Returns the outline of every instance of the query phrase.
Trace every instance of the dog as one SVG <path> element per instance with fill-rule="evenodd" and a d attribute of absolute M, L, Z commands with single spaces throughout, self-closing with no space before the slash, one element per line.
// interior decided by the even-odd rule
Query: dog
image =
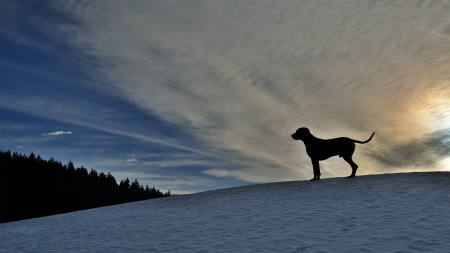
<path fill-rule="evenodd" d="M 345 161 L 349 163 L 352 169 L 352 174 L 347 178 L 354 178 L 358 165 L 353 162 L 352 158 L 355 148 L 355 143 L 364 144 L 369 142 L 372 138 L 375 132 L 371 135 L 369 139 L 363 142 L 344 137 L 337 138 L 325 140 L 317 138 L 311 134 L 307 127 L 300 128 L 293 134 L 290 136 L 295 140 L 301 140 L 304 142 L 308 156 L 310 157 L 312 162 L 314 174 L 314 178 L 310 180 L 319 180 L 321 174 L 320 172 L 319 161 L 325 160 L 333 156 L 337 156 L 342 157 Z"/>

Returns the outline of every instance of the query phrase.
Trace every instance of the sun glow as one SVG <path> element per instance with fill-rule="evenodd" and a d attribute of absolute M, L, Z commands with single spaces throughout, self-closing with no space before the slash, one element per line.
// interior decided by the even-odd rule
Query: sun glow
<path fill-rule="evenodd" d="M 442 161 L 444 171 L 450 171 L 450 157 L 447 158 Z"/>
<path fill-rule="evenodd" d="M 424 108 L 431 127 L 435 130 L 440 130 L 449 129 L 450 127 L 450 83 L 447 84 L 440 87 L 440 89 L 434 89 L 428 92 L 426 96 L 426 102 Z"/>
<path fill-rule="evenodd" d="M 400 143 L 407 142 L 412 138 L 420 138 L 424 135 L 437 131 L 448 129 L 450 128 L 450 82 L 444 85 L 433 85 L 435 87 L 425 88 L 421 85 L 417 85 L 406 87 L 404 86 L 400 88 L 396 92 L 402 99 L 396 104 L 392 106 L 393 110 L 385 115 L 387 115 L 383 122 L 383 125 L 378 128 L 388 127 L 384 131 L 390 133 L 390 139 Z"/>

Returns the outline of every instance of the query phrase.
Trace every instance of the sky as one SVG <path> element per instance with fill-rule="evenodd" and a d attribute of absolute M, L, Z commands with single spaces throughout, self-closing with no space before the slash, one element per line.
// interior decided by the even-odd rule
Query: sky
<path fill-rule="evenodd" d="M 450 171 L 450 1 L 362 1 L 358 0 L 318 1 L 91 1 L 1 1 L 0 81 L 0 148 L 27 154 L 31 152 L 66 163 L 70 160 L 76 165 L 111 173 L 119 180 L 127 178 L 179 194 L 258 183 L 310 179 L 313 175 L 311 162 L 301 141 L 294 141 L 290 136 L 298 127 L 308 127 L 317 138 L 328 139 L 344 136 L 363 141 L 376 132 L 369 144 L 357 145 L 353 159 L 359 166 L 357 175 L 420 171 Z M 320 163 L 323 178 L 348 176 L 352 168 L 342 159 L 334 157 Z"/>

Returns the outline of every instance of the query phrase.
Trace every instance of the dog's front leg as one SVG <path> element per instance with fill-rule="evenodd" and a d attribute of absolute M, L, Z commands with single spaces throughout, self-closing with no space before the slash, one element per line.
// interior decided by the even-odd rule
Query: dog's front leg
<path fill-rule="evenodd" d="M 321 173 L 320 172 L 319 160 L 312 158 L 311 159 L 313 167 L 314 177 L 314 178 L 310 180 L 319 180 L 320 178 Z"/>

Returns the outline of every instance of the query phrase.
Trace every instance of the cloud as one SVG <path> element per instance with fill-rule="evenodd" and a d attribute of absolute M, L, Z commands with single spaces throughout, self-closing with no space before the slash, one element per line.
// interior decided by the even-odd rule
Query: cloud
<path fill-rule="evenodd" d="M 257 182 L 266 182 L 267 180 L 266 176 L 261 176 L 257 174 L 251 173 L 245 170 L 235 170 L 215 169 L 208 169 L 201 172 L 204 174 L 216 177 L 229 177 L 238 179 L 243 181 L 256 183 Z"/>
<path fill-rule="evenodd" d="M 133 163 L 131 162 L 136 162 L 139 160 L 135 158 L 129 158 L 131 159 L 127 159 L 127 162 Z"/>
<path fill-rule="evenodd" d="M 427 134 L 424 138 L 411 140 L 406 143 L 387 149 L 375 149 L 366 154 L 379 162 L 385 165 L 397 167 L 425 167 L 432 168 L 442 160 L 446 158 L 450 157 L 450 129 L 446 129 Z"/>
<path fill-rule="evenodd" d="M 41 135 L 44 136 L 51 136 L 64 135 L 68 135 L 66 134 L 70 135 L 73 133 L 69 131 L 55 131 L 57 132 L 45 133 Z"/>
<path fill-rule="evenodd" d="M 397 138 L 396 146 L 405 139 L 423 138 L 416 129 L 432 130 L 433 126 L 417 119 L 424 118 L 433 100 L 428 94 L 436 89 L 442 91 L 440 97 L 445 99 L 450 88 L 447 83 L 449 63 L 441 55 L 449 56 L 448 36 L 432 32 L 436 15 L 445 23 L 449 13 L 434 8 L 428 9 L 406 4 L 394 6 L 387 1 L 371 7 L 356 1 L 343 1 L 324 6 L 318 2 L 284 3 L 260 2 L 250 5 L 232 1 L 220 2 L 199 2 L 193 5 L 167 2 L 152 2 L 128 5 L 92 3 L 98 11 L 95 15 L 85 12 L 80 18 L 80 9 L 73 15 L 89 25 L 87 30 L 78 30 L 76 37 L 84 43 L 73 42 L 75 46 L 82 48 L 89 44 L 90 54 L 104 63 L 103 74 L 111 80 L 111 86 L 132 103 L 193 135 L 208 151 L 231 161 L 244 159 L 253 167 L 276 166 L 285 170 L 295 171 L 298 166 L 297 143 L 289 139 L 289 135 L 299 126 L 309 126 L 318 137 L 329 138 L 345 135 L 359 137 L 375 131 Z M 122 34 L 114 40 L 110 40 L 112 34 Z M 308 159 L 302 158 L 302 163 L 309 163 Z"/>
<path fill-rule="evenodd" d="M 389 166 L 406 166 L 416 154 L 424 162 L 445 157 L 444 135 L 431 138 L 426 134 L 450 126 L 450 116 L 446 112 L 450 102 L 450 65 L 448 61 L 450 57 L 448 4 L 442 2 L 436 6 L 416 5 L 412 2 L 379 1 L 375 4 L 352 0 L 324 4 L 318 1 L 286 2 L 261 1 L 248 3 L 240 1 L 209 1 L 187 2 L 156 1 L 127 3 L 98 1 L 64 2 L 55 6 L 55 10 L 62 11 L 76 22 L 56 26 L 84 62 L 80 62 L 95 81 L 88 88 L 123 99 L 148 115 L 153 115 L 163 122 L 180 130 L 187 138 L 177 139 L 167 130 L 164 135 L 113 117 L 118 111 L 107 106 L 102 107 L 93 102 L 83 103 L 71 98 L 55 107 L 52 100 L 45 101 L 38 97 L 29 102 L 23 99 L 15 108 L 33 108 L 38 105 L 40 115 L 58 115 L 57 119 L 219 159 L 227 164 L 214 165 L 203 173 L 217 177 L 231 177 L 252 182 L 260 180 L 280 180 L 294 178 L 309 178 L 311 171 L 310 159 L 306 156 L 303 144 L 292 140 L 289 135 L 301 126 L 309 127 L 314 135 L 324 139 L 344 136 L 364 140 L 373 132 L 377 132 L 370 145 L 358 146 L 363 160 L 379 161 Z M 437 156 L 432 152 L 427 152 L 430 140 L 444 150 Z M 169 164 L 156 161 L 147 161 L 151 165 L 163 167 Z M 62 78 L 47 72 L 41 73 L 54 80 Z M 334 168 L 338 163 L 331 159 L 327 167 Z M 375 150 L 375 155 L 370 155 L 368 150 Z M 6 106 L 14 107 L 13 101 Z M 94 68 L 92 62 L 100 63 Z"/>
<path fill-rule="evenodd" d="M 211 159 L 205 159 L 208 157 L 198 157 L 198 156 L 190 158 L 174 158 L 169 155 L 168 156 L 163 158 L 159 160 L 155 160 L 147 161 L 143 162 L 142 164 L 151 168 L 155 168 L 178 167 L 192 166 L 203 167 L 212 167 L 220 165 L 227 165 L 231 164 L 229 162 L 213 160 Z"/>
<path fill-rule="evenodd" d="M 21 149 L 25 147 L 24 146 L 18 146 L 17 149 Z"/>

